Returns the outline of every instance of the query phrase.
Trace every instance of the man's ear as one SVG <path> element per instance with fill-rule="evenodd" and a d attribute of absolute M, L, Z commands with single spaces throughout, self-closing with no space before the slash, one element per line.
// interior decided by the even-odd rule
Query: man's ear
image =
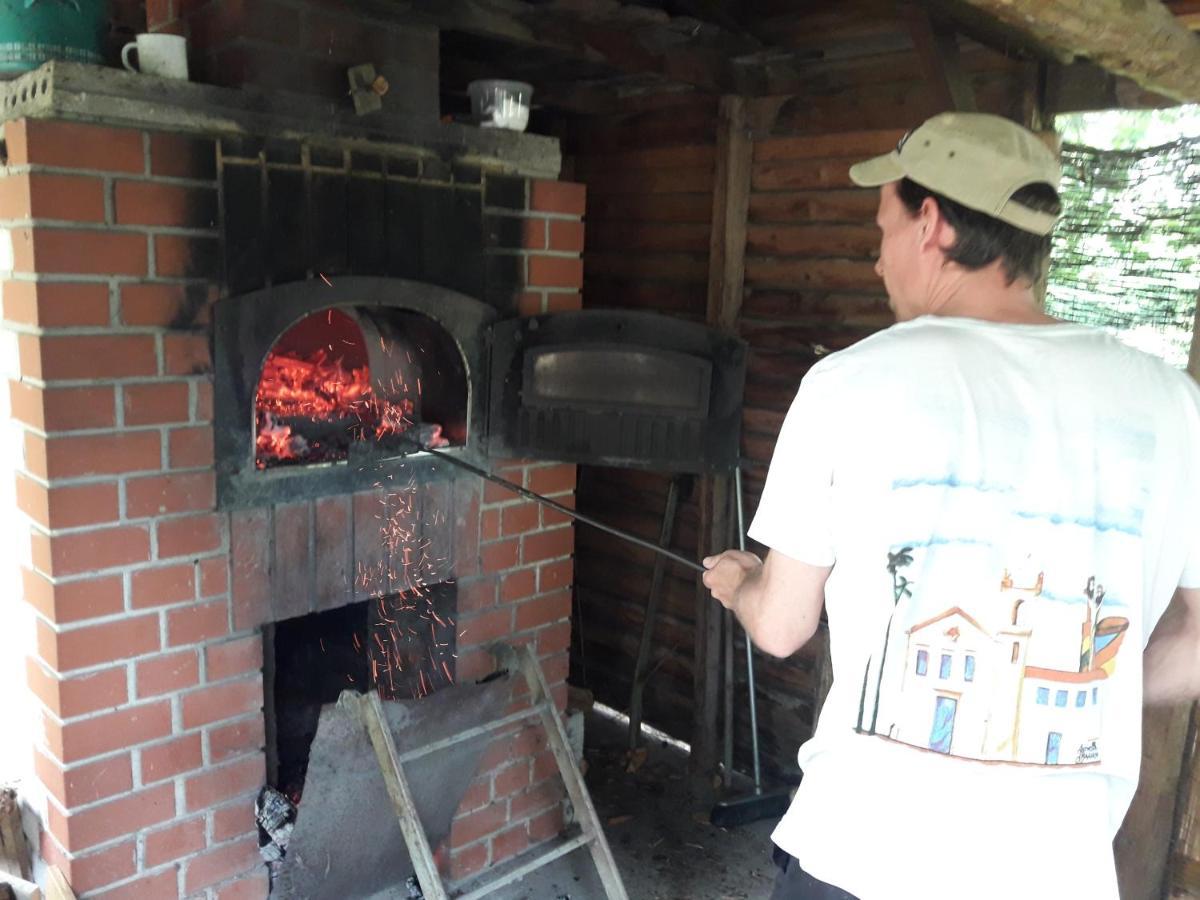
<path fill-rule="evenodd" d="M 920 221 L 920 243 L 921 249 L 934 248 L 945 250 L 953 246 L 957 237 L 953 228 L 942 214 L 941 210 L 934 198 L 926 196 L 918 212 L 918 217 Z"/>

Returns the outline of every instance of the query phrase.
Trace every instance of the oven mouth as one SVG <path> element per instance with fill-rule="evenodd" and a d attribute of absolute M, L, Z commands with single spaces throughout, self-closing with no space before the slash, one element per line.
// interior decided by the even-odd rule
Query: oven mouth
<path fill-rule="evenodd" d="M 244 508 L 363 490 L 400 475 L 439 478 L 442 470 L 430 454 L 413 451 L 413 442 L 455 454 L 478 455 L 486 429 L 486 329 L 497 314 L 477 300 L 437 286 L 400 279 L 346 277 L 329 284 L 319 281 L 296 282 L 218 302 L 214 322 L 214 428 L 219 508 Z"/>
<path fill-rule="evenodd" d="M 284 466 L 304 466 L 348 462 L 352 455 L 379 451 L 392 455 L 404 452 L 413 440 L 424 446 L 442 449 L 466 445 L 468 384 L 461 354 L 443 329 L 425 315 L 401 310 L 373 310 L 350 307 L 312 312 L 284 333 L 267 354 L 255 393 L 255 468 L 263 470 Z"/>
<path fill-rule="evenodd" d="M 289 284 L 218 302 L 214 322 L 214 424 L 218 506 L 229 510 L 366 490 L 395 479 L 439 480 L 450 476 L 444 458 L 414 448 L 429 448 L 479 462 L 488 459 L 532 459 L 691 473 L 730 471 L 738 461 L 746 350 L 742 340 L 701 325 L 650 313 L 598 310 L 500 320 L 495 310 L 467 296 L 432 285 L 399 279 L 351 277 Z M 324 393 L 314 388 L 316 376 L 283 384 L 281 372 L 315 367 L 330 380 Z M 305 389 L 299 407 L 290 391 L 298 384 Z"/>

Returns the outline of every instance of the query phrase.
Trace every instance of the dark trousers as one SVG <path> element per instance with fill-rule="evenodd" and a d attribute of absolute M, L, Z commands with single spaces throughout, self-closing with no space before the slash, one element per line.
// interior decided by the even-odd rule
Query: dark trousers
<path fill-rule="evenodd" d="M 818 880 L 803 870 L 797 860 L 777 846 L 773 848 L 772 857 L 778 869 L 770 900 L 858 900 L 853 895 L 837 887 Z"/>

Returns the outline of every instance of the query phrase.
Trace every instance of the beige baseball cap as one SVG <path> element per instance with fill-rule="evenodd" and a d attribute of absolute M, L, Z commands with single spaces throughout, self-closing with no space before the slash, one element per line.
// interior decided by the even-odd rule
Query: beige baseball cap
<path fill-rule="evenodd" d="M 951 112 L 935 115 L 903 138 L 895 151 L 850 166 L 850 178 L 860 186 L 875 187 L 906 177 L 932 191 L 1019 228 L 1042 236 L 1051 232 L 1058 217 L 1054 214 L 1036 211 L 1010 199 L 1014 191 L 1032 183 L 1046 183 L 1057 190 L 1062 173 L 1058 162 L 1045 144 L 1032 132 L 1002 117 L 988 114 Z"/>

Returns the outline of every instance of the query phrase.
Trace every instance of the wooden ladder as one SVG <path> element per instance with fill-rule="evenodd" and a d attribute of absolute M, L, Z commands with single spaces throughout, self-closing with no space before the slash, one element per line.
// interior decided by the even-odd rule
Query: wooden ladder
<path fill-rule="evenodd" d="M 365 694 L 344 693 L 339 702 L 362 721 L 380 765 L 386 787 L 426 900 L 450 900 L 417 811 L 403 766 L 421 757 L 498 730 L 536 716 L 540 718 L 582 830 L 580 834 L 562 842 L 525 863 L 467 893 L 459 895 L 454 900 L 476 900 L 518 880 L 581 847 L 588 847 L 608 900 L 629 900 L 580 770 L 570 750 L 566 732 L 537 660 L 529 646 L 517 650 L 504 644 L 493 649 L 502 667 L 519 668 L 530 690 L 530 707 L 401 754 L 386 723 L 378 693 L 371 691 Z"/>

